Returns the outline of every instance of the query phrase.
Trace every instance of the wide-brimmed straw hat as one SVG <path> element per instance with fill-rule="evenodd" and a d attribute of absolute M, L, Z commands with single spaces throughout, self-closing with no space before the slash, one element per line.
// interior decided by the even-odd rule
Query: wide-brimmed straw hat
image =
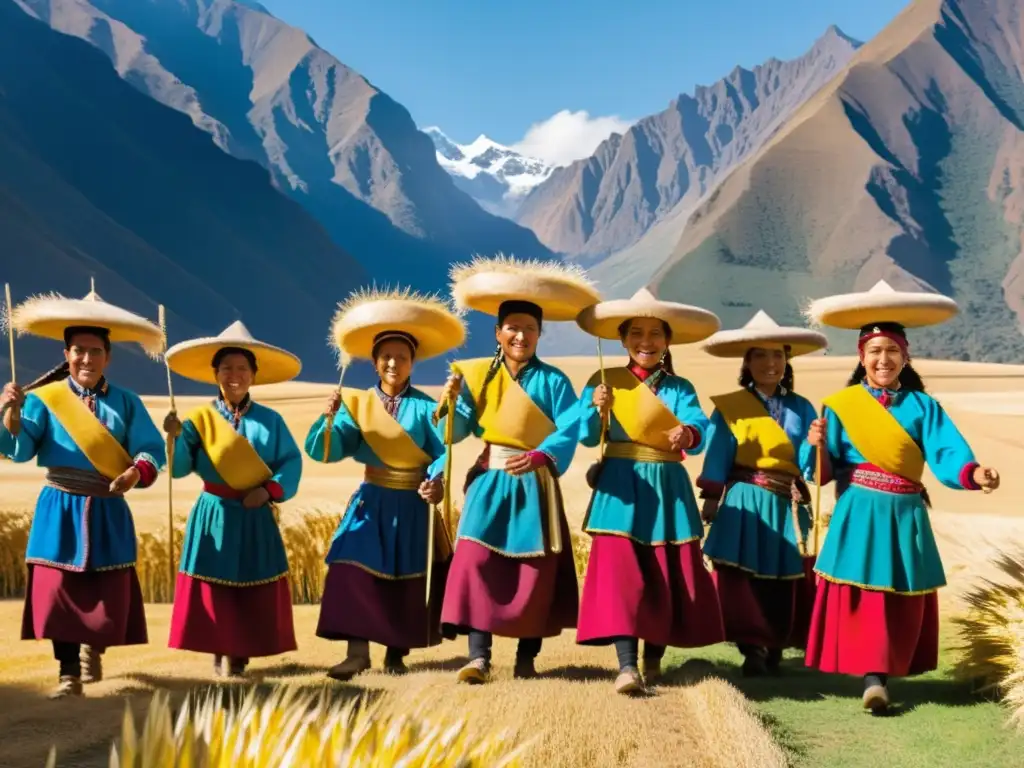
<path fill-rule="evenodd" d="M 420 294 L 409 289 L 381 290 L 374 289 L 355 292 L 339 306 L 331 326 L 330 344 L 344 358 L 371 359 L 376 340 L 383 334 L 393 333 L 410 337 L 416 341 L 415 356 L 418 361 L 435 357 L 462 345 L 466 336 L 465 322 L 446 302 L 436 296 Z"/>
<path fill-rule="evenodd" d="M 520 260 L 499 255 L 493 258 L 476 258 L 469 264 L 453 266 L 450 273 L 452 296 L 458 309 L 472 309 L 496 316 L 502 303 L 508 301 L 529 301 L 542 309 L 544 320 L 565 321 L 574 319 L 581 309 L 600 300 L 600 295 L 583 270 L 577 266 L 556 261 Z"/>
<path fill-rule="evenodd" d="M 579 326 L 588 333 L 603 339 L 620 339 L 619 328 L 623 322 L 636 318 L 654 318 L 667 323 L 672 333 L 671 344 L 692 343 L 706 338 L 717 331 L 721 324 L 716 314 L 700 307 L 657 299 L 649 289 L 643 288 L 628 299 L 610 300 L 588 306 L 579 313 L 576 319 Z"/>
<path fill-rule="evenodd" d="M 959 312 L 958 304 L 952 299 L 938 293 L 897 291 L 882 279 L 868 291 L 831 296 L 812 301 L 805 313 L 810 320 L 818 324 L 838 328 L 858 330 L 870 324 L 887 322 L 896 323 L 907 328 L 922 327 L 940 324 L 949 320 Z"/>
<path fill-rule="evenodd" d="M 70 327 L 81 326 L 102 328 L 106 330 L 112 343 L 137 343 L 151 357 L 159 357 L 165 345 L 165 334 L 158 325 L 134 313 L 105 301 L 94 290 L 81 299 L 68 298 L 56 293 L 32 297 L 12 309 L 8 323 L 20 334 L 28 334 L 63 342 L 65 330 Z"/>
<path fill-rule="evenodd" d="M 212 364 L 214 356 L 219 350 L 227 347 L 244 349 L 255 356 L 257 366 L 256 383 L 261 384 L 281 383 L 295 378 L 301 372 L 301 362 L 298 357 L 285 350 L 254 338 L 241 321 L 235 321 L 216 337 L 203 337 L 178 343 L 166 351 L 165 359 L 172 371 L 192 380 L 206 383 L 217 384 L 216 373 Z"/>
<path fill-rule="evenodd" d="M 824 334 L 806 328 L 787 326 L 779 326 L 764 310 L 759 310 L 749 322 L 741 328 L 720 331 L 707 339 L 703 345 L 704 351 L 716 357 L 731 358 L 742 358 L 751 348 L 784 349 L 788 347 L 790 357 L 808 354 L 827 347 L 828 339 Z"/>

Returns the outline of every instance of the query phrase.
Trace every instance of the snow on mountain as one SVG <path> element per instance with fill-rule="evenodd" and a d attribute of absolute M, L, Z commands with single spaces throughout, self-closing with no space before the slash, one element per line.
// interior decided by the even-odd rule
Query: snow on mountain
<path fill-rule="evenodd" d="M 520 203 L 531 190 L 548 178 L 553 170 L 552 166 L 538 159 L 524 156 L 482 135 L 469 144 L 461 145 L 451 139 L 438 127 L 429 127 L 422 130 L 434 141 L 438 162 L 451 176 L 457 186 L 471 196 L 486 210 L 494 214 L 512 218 Z"/>

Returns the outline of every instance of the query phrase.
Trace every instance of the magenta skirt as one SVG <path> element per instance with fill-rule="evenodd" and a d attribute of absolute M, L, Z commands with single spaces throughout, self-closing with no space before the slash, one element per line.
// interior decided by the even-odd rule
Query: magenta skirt
<path fill-rule="evenodd" d="M 635 637 L 657 645 L 690 648 L 715 644 L 724 641 L 723 623 L 717 595 L 710 574 L 704 564 L 699 540 L 677 545 L 646 546 L 622 536 L 594 534 L 582 595 L 577 643 L 585 645 L 606 645 L 621 637 Z"/>
<path fill-rule="evenodd" d="M 172 648 L 239 658 L 250 658 L 275 655 L 298 649 L 294 631 L 290 586 L 287 577 L 265 584 L 250 586 L 233 586 L 210 583 L 178 573 L 168 646 Z"/>
<path fill-rule="evenodd" d="M 814 558 L 804 558 L 804 576 L 792 579 L 757 578 L 745 570 L 717 564 L 712 574 L 721 607 L 727 641 L 776 649 L 794 648 L 805 649 L 810 619 L 815 599 Z"/>
<path fill-rule="evenodd" d="M 504 556 L 474 541 L 462 538 L 457 541 L 448 576 L 441 618 L 445 637 L 452 638 L 473 629 L 511 638 L 557 637 L 563 630 L 575 627 L 579 601 L 578 586 L 568 527 L 563 516 L 561 522 L 563 547 L 561 553 L 535 557 L 514 558 Z"/>
<path fill-rule="evenodd" d="M 403 649 L 422 648 L 437 645 L 442 641 L 440 617 L 449 565 L 448 561 L 435 562 L 431 579 L 431 597 L 429 611 L 426 602 L 426 576 L 397 579 L 380 578 L 357 566 L 346 563 L 330 564 L 326 579 L 316 635 L 331 640 L 365 640 L 392 648 Z"/>
<path fill-rule="evenodd" d="M 906 595 L 862 589 L 856 586 L 837 584 L 822 578 L 818 582 L 805 659 L 806 665 L 824 672 L 862 676 L 874 673 L 899 677 L 915 675 L 936 669 L 938 662 L 939 615 L 937 592 L 921 595 Z"/>
<path fill-rule="evenodd" d="M 88 645 L 98 648 L 148 643 L 147 626 L 140 584 L 134 567 L 100 571 L 74 572 L 36 564 L 28 564 L 21 638 L 26 640 L 41 639 Z"/>

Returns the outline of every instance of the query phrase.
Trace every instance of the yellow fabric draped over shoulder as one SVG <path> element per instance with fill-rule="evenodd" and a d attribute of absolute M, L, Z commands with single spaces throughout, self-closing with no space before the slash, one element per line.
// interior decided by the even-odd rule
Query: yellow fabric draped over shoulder
<path fill-rule="evenodd" d="M 921 449 L 892 414 L 884 407 L 859 383 L 846 388 L 824 399 L 823 404 L 831 409 L 839 418 L 848 437 L 853 445 L 867 461 L 887 472 L 920 483 L 924 474 L 925 460 Z"/>
<path fill-rule="evenodd" d="M 34 392 L 69 435 L 77 446 L 99 473 L 110 480 L 115 479 L 134 463 L 124 448 L 89 408 L 71 389 L 65 379 L 41 387 Z"/>
<path fill-rule="evenodd" d="M 197 408 L 188 415 L 187 419 L 196 428 L 206 453 L 220 477 L 232 488 L 238 491 L 247 491 L 259 487 L 272 478 L 273 474 L 248 440 L 238 433 L 223 415 L 211 403 Z"/>
<path fill-rule="evenodd" d="M 678 451 L 673 451 L 666 433 L 680 426 L 681 422 L 662 400 L 643 382 L 627 369 L 622 367 L 605 370 L 605 382 L 613 393 L 612 413 L 632 442 L 678 455 Z M 599 372 L 588 382 L 592 386 L 600 383 Z"/>
<path fill-rule="evenodd" d="M 403 470 L 421 469 L 427 467 L 432 461 L 431 457 L 417 445 L 409 434 L 387 410 L 380 398 L 373 390 L 346 392 L 343 396 L 343 400 L 349 413 L 359 428 L 363 438 L 373 451 L 387 466 Z"/>
<path fill-rule="evenodd" d="M 535 449 L 557 429 L 555 425 L 512 377 L 503 363 L 484 390 L 484 383 L 492 358 L 453 363 L 452 369 L 461 375 L 477 409 L 477 421 L 483 431 L 482 439 L 486 442 L 515 448 L 526 451 Z"/>
<path fill-rule="evenodd" d="M 801 474 L 796 462 L 796 453 L 791 440 L 782 427 L 773 419 L 757 396 L 748 390 L 743 389 L 728 394 L 712 397 L 711 400 L 727 424 L 737 443 L 734 463 L 745 468 L 786 473 L 795 477 Z"/>

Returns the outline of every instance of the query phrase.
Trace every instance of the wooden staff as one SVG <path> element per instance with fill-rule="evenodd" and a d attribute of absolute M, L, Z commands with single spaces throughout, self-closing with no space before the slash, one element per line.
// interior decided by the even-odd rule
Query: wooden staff
<path fill-rule="evenodd" d="M 168 433 L 166 441 L 168 491 L 168 532 L 169 584 L 170 596 L 172 603 L 174 598 L 176 576 L 174 542 L 173 500 L 173 468 L 176 438 Z M 170 413 L 176 415 L 176 408 L 173 390 L 171 371 L 166 356 L 167 346 L 165 309 L 162 304 L 158 307 L 159 324 L 164 336 L 164 351 L 163 355 L 166 373 L 170 405 Z"/>
<path fill-rule="evenodd" d="M 454 397 L 449 397 L 435 410 L 434 417 L 435 424 L 441 417 L 442 410 L 446 410 L 447 420 L 445 424 L 445 430 L 444 441 L 446 449 L 445 465 L 443 474 L 444 492 L 441 517 L 444 531 L 450 540 L 451 534 L 450 530 L 451 510 L 451 480 L 453 464 L 454 415 L 455 409 Z M 429 607 L 430 603 L 434 554 L 435 520 L 435 507 L 429 507 L 427 546 L 426 587 L 425 599 L 428 610 L 428 640 L 431 623 Z"/>
<path fill-rule="evenodd" d="M 9 345 L 9 355 L 11 367 L 11 379 L 12 383 L 16 383 L 16 367 L 14 337 L 15 332 L 13 326 L 13 308 L 10 285 L 5 283 L 5 296 L 7 316 L 7 326 Z M 20 409 L 11 407 L 10 430 L 12 436 L 18 436 L 20 432 Z"/>
<path fill-rule="evenodd" d="M 604 453 L 607 430 L 610 424 L 610 414 L 601 413 L 601 425 L 599 455 L 599 460 L 604 459 Z M 603 353 L 602 349 L 601 338 L 597 336 L 597 347 L 601 384 L 607 388 L 606 382 L 605 367 L 603 361 Z"/>
<path fill-rule="evenodd" d="M 327 463 L 331 446 L 331 440 L 336 412 L 328 414 L 325 423 L 324 447 L 323 452 L 322 463 Z M 343 392 L 343 381 L 348 365 L 348 360 L 342 352 L 340 360 L 341 364 L 339 380 L 336 391 L 340 398 Z"/>
<path fill-rule="evenodd" d="M 812 511 L 812 521 L 814 546 L 813 550 L 816 558 L 819 552 L 819 531 L 821 516 L 821 487 L 823 471 L 823 460 L 822 456 L 824 448 L 816 448 L 815 492 L 815 502 Z M 796 532 L 799 537 L 799 529 Z"/>

